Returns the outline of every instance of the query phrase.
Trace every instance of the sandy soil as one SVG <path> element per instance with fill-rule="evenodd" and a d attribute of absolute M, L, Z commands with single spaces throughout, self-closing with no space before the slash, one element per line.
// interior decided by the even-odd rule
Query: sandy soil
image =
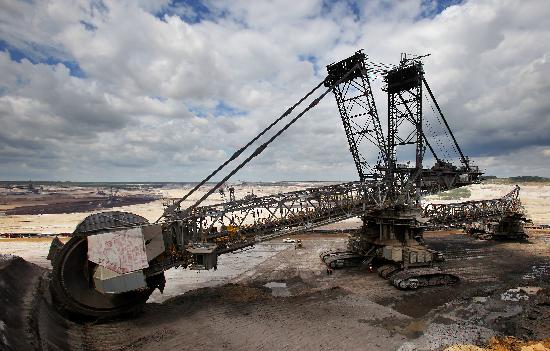
<path fill-rule="evenodd" d="M 50 238 L 15 238 L 11 239 L 5 238 L 0 238 L 0 254 L 10 254 L 22 257 L 27 261 L 43 268 L 49 269 L 51 266 L 50 262 L 46 259 L 52 239 Z M 68 241 L 69 237 L 59 237 L 63 243 L 64 242 Z"/>

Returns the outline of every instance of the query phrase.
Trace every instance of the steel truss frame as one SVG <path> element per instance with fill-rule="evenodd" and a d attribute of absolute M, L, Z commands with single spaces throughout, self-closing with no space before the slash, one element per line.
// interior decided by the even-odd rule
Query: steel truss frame
<path fill-rule="evenodd" d="M 414 197 L 416 205 L 420 203 L 422 180 L 421 181 L 422 165 L 425 149 L 423 142 L 422 107 L 422 82 L 424 73 L 421 61 L 402 61 L 400 66 L 388 72 L 385 77 L 387 85 L 386 89 L 388 94 L 388 137 L 387 144 L 388 160 L 385 178 L 394 180 L 396 188 L 404 188 L 405 192 L 391 194 L 392 198 L 401 195 L 403 201 L 408 203 L 411 197 Z M 404 165 L 397 165 L 397 153 L 399 148 L 407 145 L 415 145 L 415 166 L 411 168 Z M 413 126 L 412 130 L 403 134 L 403 122 L 408 122 Z M 416 186 L 412 187 L 413 182 Z"/>
<path fill-rule="evenodd" d="M 460 203 L 440 204 L 430 204 L 424 207 L 423 212 L 423 217 L 430 218 L 430 226 L 453 225 L 461 225 L 467 222 L 480 221 L 488 219 L 499 220 L 508 215 L 524 215 L 524 209 L 519 198 L 520 187 L 516 185 L 514 189 L 504 196 L 498 199 L 474 201 L 469 201 Z"/>
<path fill-rule="evenodd" d="M 335 97 L 348 142 L 351 153 L 361 181 L 379 176 L 376 170 L 367 160 L 360 150 L 364 150 L 367 144 L 373 144 L 378 150 L 379 156 L 378 163 L 385 163 L 386 155 L 385 142 L 368 74 L 367 56 L 361 51 L 357 51 L 353 56 L 339 62 L 327 66 L 328 76 L 325 85 L 332 83 L 344 75 L 349 68 L 357 64 L 359 68 L 345 79 L 341 79 L 339 84 L 334 85 L 332 90 Z"/>
<path fill-rule="evenodd" d="M 336 222 L 361 215 L 382 205 L 385 199 L 384 188 L 380 182 L 352 182 L 325 186 L 261 197 L 258 197 L 194 208 L 191 212 L 181 212 L 176 215 L 190 230 L 190 240 L 195 241 L 203 241 L 216 242 L 220 245 L 218 252 L 228 252 L 254 243 Z M 217 240 L 217 238 L 225 238 L 234 231 L 239 235 L 233 235 L 232 240 Z"/>

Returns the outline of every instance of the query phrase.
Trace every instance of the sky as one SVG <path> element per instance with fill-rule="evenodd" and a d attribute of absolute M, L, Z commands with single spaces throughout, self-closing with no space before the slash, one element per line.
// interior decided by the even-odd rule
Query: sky
<path fill-rule="evenodd" d="M 426 77 L 462 149 L 486 174 L 501 176 L 529 175 L 550 176 L 550 7 L 546 0 L 442 1 L 429 0 L 371 1 L 286 0 L 272 1 L 219 0 L 209 1 L 130 0 L 126 1 L 76 0 L 0 0 L 0 180 L 125 181 L 199 181 L 325 78 L 326 66 L 363 49 L 372 61 L 396 65 L 402 53 L 431 55 L 423 59 Z M 354 180 L 358 178 L 334 98 L 331 93 L 233 178 L 237 180 L 262 181 L 299 180 Z M 387 101 L 380 79 L 372 76 L 374 93 L 381 121 L 385 121 Z M 363 151 L 370 158 L 376 158 L 375 148 Z"/>

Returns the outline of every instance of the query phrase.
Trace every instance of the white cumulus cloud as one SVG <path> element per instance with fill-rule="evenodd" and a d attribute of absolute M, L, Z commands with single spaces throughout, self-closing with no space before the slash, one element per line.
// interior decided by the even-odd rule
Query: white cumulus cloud
<path fill-rule="evenodd" d="M 375 61 L 397 64 L 401 52 L 432 55 L 424 60 L 427 77 L 462 148 L 490 174 L 550 176 L 550 165 L 535 158 L 548 156 L 550 145 L 550 46 L 550 8 L 545 1 L 495 0 L 466 1 L 445 7 L 433 0 L 330 2 L 318 0 L 296 1 L 217 1 L 191 2 L 153 1 L 50 0 L 44 1 L 0 1 L 0 178 L 9 179 L 180 181 L 200 180 L 324 78 L 325 66 L 363 49 Z M 315 179 L 346 180 L 357 178 L 333 96 L 329 95 L 236 177 L 254 180 Z M 386 100 L 380 80 L 372 82 L 381 118 L 385 122 Z M 372 161 L 376 158 L 374 149 L 365 152 Z"/>

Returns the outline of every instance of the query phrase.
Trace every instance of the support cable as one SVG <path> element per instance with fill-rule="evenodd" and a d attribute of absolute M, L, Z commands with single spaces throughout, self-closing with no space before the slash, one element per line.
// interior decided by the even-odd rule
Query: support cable
<path fill-rule="evenodd" d="M 449 161 L 452 160 L 451 153 L 453 152 L 448 150 L 448 148 L 444 147 L 443 144 L 447 144 L 449 140 L 443 139 L 442 135 L 449 137 L 449 135 L 445 129 L 441 132 L 430 124 L 426 117 L 424 120 L 432 134 L 432 136 L 439 148 L 439 149 Z M 440 118 L 438 118 L 433 105 L 427 97 L 425 97 L 435 117 L 436 123 L 437 121 L 441 127 L 442 125 Z M 456 148 L 453 148 L 456 152 Z"/>
<path fill-rule="evenodd" d="M 359 64 L 355 65 L 349 70 L 342 77 L 332 84 L 319 96 L 315 99 L 301 112 L 269 139 L 254 150 L 254 152 L 245 159 L 226 176 L 191 206 L 186 210 L 189 211 L 195 208 L 213 193 L 224 183 L 255 157 L 264 151 L 268 145 L 272 142 L 292 125 L 308 111 L 319 103 L 321 99 L 325 97 L 333 88 L 348 77 L 354 70 L 360 66 Z M 326 81 L 326 79 L 314 89 L 315 90 Z"/>
<path fill-rule="evenodd" d="M 451 158 L 449 154 L 445 148 L 443 146 L 439 136 L 432 126 L 426 118 L 423 119 L 423 120 L 428 130 L 431 134 L 431 136 L 433 140 L 437 146 L 439 151 L 441 152 L 440 156 L 446 157 L 447 160 L 450 160 Z M 445 158 L 441 158 L 442 161 L 445 161 Z"/>
<path fill-rule="evenodd" d="M 463 163 L 466 167 L 466 169 L 469 169 L 469 163 L 466 159 L 459 146 L 456 139 L 449 126 L 431 90 L 425 78 L 422 78 L 423 81 L 427 89 L 429 94 L 433 101 L 439 113 L 442 118 L 445 125 L 451 136 Z"/>
<path fill-rule="evenodd" d="M 245 145 L 238 150 L 228 159 L 192 189 L 188 193 L 168 207 L 165 210 L 163 214 L 156 222 L 165 217 L 173 213 L 180 205 L 184 201 L 192 194 L 207 182 L 226 166 L 238 157 L 251 145 L 267 132 L 274 126 L 291 113 L 295 108 L 308 98 L 319 88 L 324 84 L 324 80 L 323 80 L 296 103 L 288 109 L 285 112 Z"/>
<path fill-rule="evenodd" d="M 456 147 L 452 142 L 452 140 L 450 140 L 450 136 L 447 130 L 446 128 L 445 130 L 444 124 L 440 115 L 435 111 L 433 102 L 426 96 L 425 97 L 425 98 L 429 105 L 435 117 L 435 119 L 439 124 L 442 128 L 442 134 L 441 131 L 438 135 L 438 137 L 441 141 L 441 143 L 450 144 L 452 149 L 453 150 L 447 150 L 447 148 L 445 148 L 445 152 L 449 160 L 454 159 L 451 156 L 452 153 L 454 157 L 455 155 L 459 155 L 458 151 Z M 447 138 L 443 139 L 443 137 L 444 136 Z"/>

